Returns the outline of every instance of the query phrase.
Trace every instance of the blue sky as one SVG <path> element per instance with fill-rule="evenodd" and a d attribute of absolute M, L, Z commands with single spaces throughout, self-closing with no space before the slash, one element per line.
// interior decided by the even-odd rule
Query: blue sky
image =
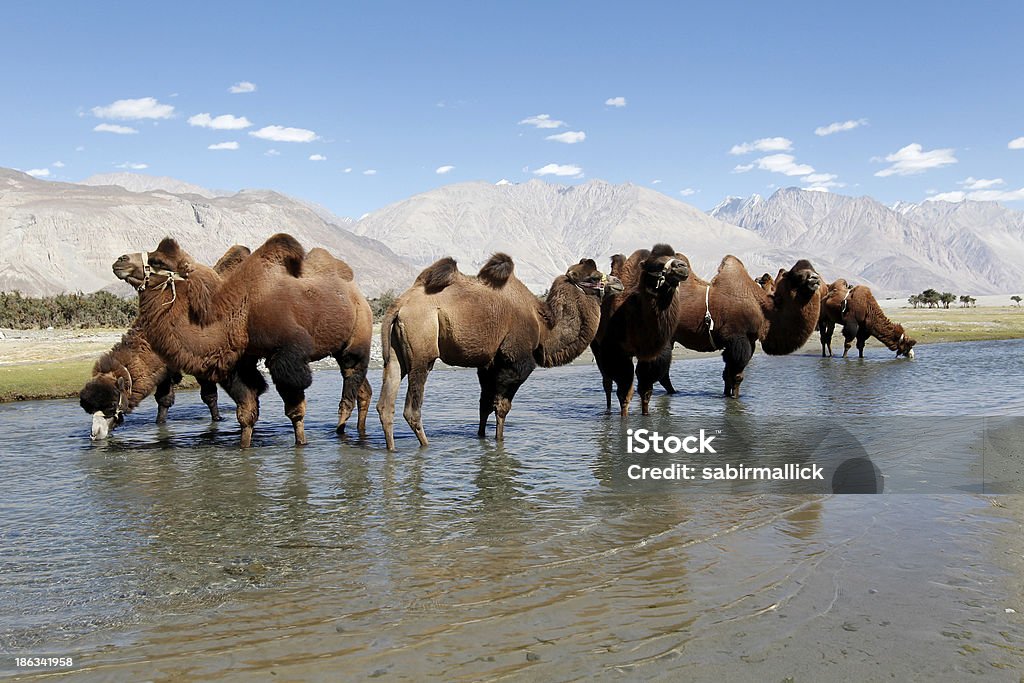
<path fill-rule="evenodd" d="M 515 3 L 207 3 L 21 3 L 7 7 L 0 28 L 2 106 L 0 110 L 0 164 L 56 180 L 79 180 L 94 174 L 134 169 L 221 189 L 270 188 L 321 203 L 340 215 L 355 217 L 433 187 L 467 180 L 581 182 L 594 178 L 645 185 L 707 210 L 727 195 L 766 194 L 781 186 L 821 187 L 889 202 L 933 197 L 993 199 L 1024 209 L 1024 50 L 1019 49 L 1024 3 L 709 3 L 537 2 Z M 815 134 L 830 124 L 845 124 L 837 133 Z"/>

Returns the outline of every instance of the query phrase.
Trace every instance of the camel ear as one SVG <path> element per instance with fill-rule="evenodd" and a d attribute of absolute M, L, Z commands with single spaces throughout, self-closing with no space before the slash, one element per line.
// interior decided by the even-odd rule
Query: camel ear
<path fill-rule="evenodd" d="M 118 377 L 116 381 L 117 386 L 119 390 L 123 392 L 126 388 L 126 381 L 124 377 Z"/>
<path fill-rule="evenodd" d="M 187 278 L 191 273 L 195 271 L 195 267 L 190 261 L 186 260 L 180 265 L 179 271 L 182 276 L 183 277 Z"/>

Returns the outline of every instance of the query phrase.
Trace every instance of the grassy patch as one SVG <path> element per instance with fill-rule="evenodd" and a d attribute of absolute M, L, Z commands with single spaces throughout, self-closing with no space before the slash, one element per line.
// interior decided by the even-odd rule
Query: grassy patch
<path fill-rule="evenodd" d="M 4 366 L 0 366 L 0 402 L 76 397 L 91 375 L 94 360 L 78 360 L 74 361 L 54 361 Z M 187 376 L 180 387 L 189 388 L 198 386 L 193 377 Z"/>

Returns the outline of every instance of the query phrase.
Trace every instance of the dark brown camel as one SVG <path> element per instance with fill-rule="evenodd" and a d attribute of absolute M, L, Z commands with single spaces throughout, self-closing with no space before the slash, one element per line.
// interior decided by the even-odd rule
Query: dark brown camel
<path fill-rule="evenodd" d="M 243 448 L 249 446 L 259 411 L 258 398 L 267 385 L 255 364 L 263 357 L 293 425 L 296 445 L 306 444 L 304 431 L 305 391 L 313 379 L 308 363 L 332 355 L 338 362 L 345 380 L 338 412 L 337 432 L 342 433 L 366 376 L 372 331 L 372 313 L 353 279 L 351 268 L 318 247 L 307 253 L 292 236 L 275 234 L 223 280 L 211 269 L 196 263 L 173 239 L 167 238 L 146 259 L 146 278 L 140 286 L 140 327 L 154 349 L 171 366 L 219 383 L 235 401 Z M 138 262 L 142 254 L 123 256 L 115 265 L 115 274 L 123 261 Z"/>
<path fill-rule="evenodd" d="M 117 344 L 98 359 L 92 370 L 92 377 L 80 392 L 80 406 L 93 417 L 91 437 L 94 441 L 103 439 L 150 394 L 154 392 L 158 407 L 156 424 L 165 423 L 168 410 L 175 403 L 175 386 L 183 380 L 181 374 L 168 368 L 134 324 Z M 242 262 L 251 252 L 246 246 L 234 245 L 213 266 L 214 271 L 222 276 Z M 213 421 L 222 421 L 218 408 L 216 384 L 198 377 L 201 399 L 208 407 Z M 132 271 L 125 270 L 123 279 L 137 287 L 145 277 L 143 264 L 138 263 Z"/>
<path fill-rule="evenodd" d="M 756 342 L 760 341 L 762 349 L 769 355 L 784 355 L 794 352 L 804 344 L 817 327 L 821 298 L 816 294 L 822 280 L 809 261 L 800 259 L 790 270 L 781 270 L 774 282 L 774 292 L 769 294 L 751 278 L 740 260 L 728 254 L 722 261 L 715 277 L 709 283 L 693 275 L 680 285 L 675 299 L 678 310 L 674 341 L 692 350 L 707 352 L 721 350 L 725 366 L 723 374 L 725 396 L 739 398 L 745 369 L 753 354 Z M 638 378 L 647 378 L 646 385 L 653 386 L 653 379 L 667 373 L 671 355 L 663 353 L 653 363 L 637 368 Z"/>
<path fill-rule="evenodd" d="M 819 290 L 821 297 L 821 303 L 818 326 L 819 336 L 822 349 L 822 357 L 832 357 L 831 342 L 836 324 L 842 324 L 842 316 L 848 305 L 848 297 L 851 289 L 845 279 L 840 278 L 830 284 L 822 286 Z"/>
<path fill-rule="evenodd" d="M 668 245 L 658 244 L 651 250 L 638 250 L 627 258 L 617 255 L 612 258 L 612 273 L 618 272 L 624 288 L 622 293 L 605 300 L 602 305 L 601 323 L 591 346 L 601 375 L 606 397 L 607 410 L 611 412 L 611 395 L 614 382 L 621 415 L 626 416 L 633 393 L 634 357 L 640 362 L 654 361 L 669 344 L 677 323 L 677 307 L 674 302 L 677 287 L 690 276 L 689 261 Z M 650 391 L 660 376 L 641 378 L 642 413 L 648 414 Z M 672 383 L 665 377 L 668 390 Z"/>
<path fill-rule="evenodd" d="M 855 339 L 860 358 L 864 357 L 864 347 L 868 338 L 874 336 L 891 351 L 895 351 L 897 359 L 902 355 L 912 359 L 914 355 L 915 340 L 907 335 L 902 325 L 892 322 L 884 313 L 868 287 L 864 285 L 858 285 L 848 289 L 846 293 L 839 290 L 831 292 L 823 305 L 827 308 L 829 319 L 841 323 L 845 343 L 843 357 L 847 357 Z M 831 338 L 829 333 L 829 348 Z"/>
<path fill-rule="evenodd" d="M 401 379 L 409 377 L 404 416 L 423 447 L 429 443 L 422 425 L 421 410 L 427 376 L 437 358 L 449 365 L 476 368 L 481 389 L 479 404 L 480 416 L 478 435 L 483 438 L 490 413 L 496 413 L 496 441 L 502 441 L 505 420 L 517 391 L 537 366 L 550 367 L 567 364 L 584 352 L 594 335 L 600 320 L 600 300 L 606 291 L 620 286 L 616 280 L 601 273 L 591 259 L 584 259 L 554 280 L 544 301 L 539 300 L 514 274 L 514 263 L 509 255 L 497 253 L 483 266 L 475 278 L 459 272 L 454 258 L 443 258 L 421 272 L 412 287 L 399 298 L 384 317 L 381 332 L 384 361 L 383 383 L 377 406 L 389 451 L 395 448 L 393 432 L 395 402 Z"/>

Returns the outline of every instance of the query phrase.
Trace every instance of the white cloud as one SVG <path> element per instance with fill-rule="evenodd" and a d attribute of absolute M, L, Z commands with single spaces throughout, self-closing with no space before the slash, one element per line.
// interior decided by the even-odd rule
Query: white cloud
<path fill-rule="evenodd" d="M 229 141 L 225 142 L 217 143 L 207 146 L 209 150 L 235 150 L 239 149 L 239 143 L 235 141 Z"/>
<path fill-rule="evenodd" d="M 82 152 L 86 150 L 85 146 L 77 146 L 75 149 L 76 152 Z"/>
<path fill-rule="evenodd" d="M 353 169 L 350 167 L 346 167 L 348 168 L 343 169 L 343 173 L 347 173 L 345 174 L 351 173 Z"/>
<path fill-rule="evenodd" d="M 148 168 L 148 164 L 143 163 L 131 162 L 125 162 L 115 166 L 118 168 L 134 170 L 143 170 Z"/>
<path fill-rule="evenodd" d="M 311 154 L 308 159 L 311 161 L 326 161 L 327 157 L 323 155 L 319 154 Z"/>
<path fill-rule="evenodd" d="M 838 177 L 834 174 L 824 173 L 813 173 L 805 176 L 802 181 L 814 184 L 829 182 L 834 180 Z"/>
<path fill-rule="evenodd" d="M 236 117 L 230 114 L 226 114 L 213 117 L 208 113 L 200 113 L 189 118 L 188 122 L 190 126 L 209 128 L 219 130 L 237 130 L 250 127 L 253 124 L 245 117 Z"/>
<path fill-rule="evenodd" d="M 692 188 L 687 188 L 680 190 L 679 194 L 683 196 L 691 196 L 697 193 L 699 191 Z"/>
<path fill-rule="evenodd" d="M 917 143 L 912 143 L 885 157 L 885 161 L 894 164 L 873 174 L 878 177 L 886 177 L 894 175 L 904 176 L 918 174 L 928 170 L 954 164 L 959 161 L 953 156 L 954 149 L 948 148 L 924 151 L 921 145 Z"/>
<path fill-rule="evenodd" d="M 752 142 L 747 142 L 735 145 L 729 150 L 729 154 L 736 155 L 743 155 L 754 151 L 767 152 L 776 151 L 774 152 L 789 151 L 792 149 L 792 141 L 783 137 L 772 137 L 759 139 Z"/>
<path fill-rule="evenodd" d="M 532 172 L 539 176 L 552 175 L 562 177 L 581 177 L 583 172 L 580 167 L 573 165 L 564 165 L 551 163 Z"/>
<path fill-rule="evenodd" d="M 56 161 L 51 165 L 57 168 L 63 168 L 65 167 L 65 163 L 61 161 Z"/>
<path fill-rule="evenodd" d="M 732 172 L 736 174 L 745 173 L 750 171 L 756 166 L 753 163 L 749 164 L 743 164 L 735 166 Z"/>
<path fill-rule="evenodd" d="M 49 177 L 51 173 L 48 168 L 43 168 L 39 169 L 32 169 L 27 171 L 26 173 L 31 176 L 38 178 L 42 178 Z"/>
<path fill-rule="evenodd" d="M 627 104 L 626 98 L 620 96 L 606 99 L 605 105 L 615 107 L 625 107 Z"/>
<path fill-rule="evenodd" d="M 586 138 L 585 132 L 581 131 L 569 131 L 562 133 L 548 136 L 544 139 L 561 142 L 567 144 L 573 144 L 584 141 Z"/>
<path fill-rule="evenodd" d="M 930 197 L 929 200 L 939 201 L 958 202 L 966 200 L 979 201 L 983 202 L 990 201 L 1024 201 L 1024 187 L 1016 190 L 976 190 L 968 192 L 960 191 L 953 191 L 936 194 Z"/>
<path fill-rule="evenodd" d="M 144 97 L 146 98 L 118 100 L 107 106 L 97 106 L 92 109 L 92 113 L 99 118 L 127 120 L 152 119 L 167 119 L 173 115 L 174 109 L 172 105 L 161 104 L 154 97 Z"/>
<path fill-rule="evenodd" d="M 368 169 L 363 171 L 363 175 L 369 176 L 373 176 L 377 174 L 377 170 L 375 169 Z"/>
<path fill-rule="evenodd" d="M 320 139 L 318 135 L 312 130 L 290 127 L 284 127 L 276 125 L 271 125 L 249 133 L 249 135 L 262 139 L 280 142 L 292 142 L 307 143 Z"/>
<path fill-rule="evenodd" d="M 280 152 L 278 150 L 274 149 L 270 149 L 265 152 L 264 153 L 265 156 L 280 156 Z"/>
<path fill-rule="evenodd" d="M 120 125 L 102 123 L 104 124 L 99 124 L 93 128 L 93 131 L 98 132 L 106 132 L 124 135 L 132 134 L 136 134 L 139 132 L 137 129 Z"/>
<path fill-rule="evenodd" d="M 1008 148 L 1013 150 L 1017 150 L 1024 149 L 1024 136 L 1011 140 L 1008 144 Z"/>
<path fill-rule="evenodd" d="M 228 92 L 233 94 L 237 94 L 254 92 L 256 88 L 255 84 L 247 81 L 242 81 L 229 87 Z"/>
<path fill-rule="evenodd" d="M 815 172 L 814 168 L 806 164 L 796 164 L 794 156 L 787 154 L 775 154 L 758 159 L 756 162 L 759 169 L 783 174 L 789 176 L 802 176 L 812 174 Z"/>
<path fill-rule="evenodd" d="M 1005 184 L 1005 182 L 1002 178 L 988 179 L 978 179 L 972 177 L 968 177 L 962 181 L 957 182 L 968 190 L 983 190 Z"/>
<path fill-rule="evenodd" d="M 819 192 L 829 192 L 828 187 L 822 185 L 813 186 L 804 188 L 802 188 L 806 191 Z"/>
<path fill-rule="evenodd" d="M 844 131 L 852 130 L 861 126 L 867 125 L 867 119 L 859 119 L 857 120 L 849 120 L 842 122 L 835 122 L 828 125 L 819 127 L 814 130 L 815 134 L 819 136 L 825 136 Z"/>
<path fill-rule="evenodd" d="M 542 114 L 530 117 L 517 122 L 521 125 L 531 125 L 541 129 L 554 129 L 562 127 L 566 125 L 564 121 L 552 119 L 549 114 Z"/>
<path fill-rule="evenodd" d="M 661 184 L 663 181 L 660 179 L 656 179 L 650 182 L 653 185 Z"/>
<path fill-rule="evenodd" d="M 928 199 L 933 201 L 962 202 L 966 197 L 966 193 L 962 191 L 953 191 L 934 194 Z"/>
<path fill-rule="evenodd" d="M 441 175 L 446 174 L 452 171 L 455 167 L 452 165 L 445 165 L 438 167 L 434 172 Z"/>

